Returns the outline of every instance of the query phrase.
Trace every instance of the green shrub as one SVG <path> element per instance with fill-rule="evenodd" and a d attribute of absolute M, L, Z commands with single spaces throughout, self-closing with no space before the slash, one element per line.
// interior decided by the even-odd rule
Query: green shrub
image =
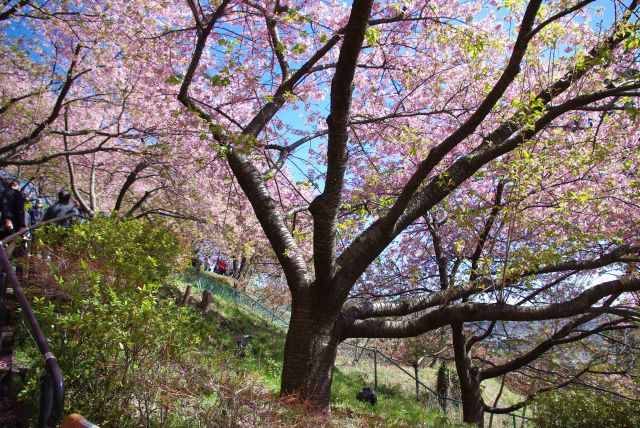
<path fill-rule="evenodd" d="M 608 395 L 591 391 L 582 391 L 573 390 L 544 394 L 535 401 L 535 424 L 541 428 L 563 428 L 567 427 L 578 428 L 632 428 L 640 426 L 640 408 L 637 403 L 633 403 L 619 399 L 615 399 Z"/>
<path fill-rule="evenodd" d="M 33 307 L 62 369 L 66 388 L 65 413 L 78 412 L 102 426 L 147 426 L 171 422 L 176 426 L 184 426 L 183 417 L 194 396 L 205 396 L 213 394 L 209 366 L 214 358 L 200 352 L 201 345 L 215 327 L 206 323 L 198 313 L 176 305 L 173 300 L 160 298 L 161 283 L 175 267 L 182 266 L 182 244 L 167 227 L 136 220 L 103 219 L 65 229 L 51 227 L 39 233 L 40 253 L 49 256 L 51 263 L 39 266 L 53 277 L 55 299 L 35 298 Z M 27 387 L 23 393 L 25 403 L 36 403 L 39 389 L 39 366 L 34 348 L 26 345 L 22 353 L 34 361 Z"/>
<path fill-rule="evenodd" d="M 184 267 L 187 259 L 185 246 L 172 230 L 162 223 L 153 223 L 141 220 L 98 217 L 89 222 L 77 224 L 67 229 L 56 226 L 48 226 L 37 231 L 38 246 L 46 245 L 54 255 L 59 254 L 68 255 L 79 261 L 79 266 L 85 269 L 90 265 L 91 269 L 105 275 L 114 275 L 116 280 L 131 286 L 138 286 L 150 283 L 157 283 L 167 278 L 169 274 Z"/>
<path fill-rule="evenodd" d="M 62 304 L 55 304 L 42 298 L 34 302 L 34 307 L 63 371 L 67 390 L 66 405 L 69 411 L 79 412 L 100 424 L 108 426 L 122 426 L 130 422 L 133 427 L 161 418 L 161 413 L 168 413 L 176 403 L 166 400 L 173 395 L 171 391 L 187 388 L 181 367 L 185 361 L 197 358 L 198 347 L 202 339 L 197 329 L 199 317 L 186 309 L 177 307 L 170 301 L 157 299 L 157 286 L 151 285 L 132 290 L 116 289 L 103 283 L 100 276 L 92 274 L 91 278 L 74 278 L 65 280 L 63 286 L 67 292 L 82 288 L 81 298 L 73 298 Z"/>

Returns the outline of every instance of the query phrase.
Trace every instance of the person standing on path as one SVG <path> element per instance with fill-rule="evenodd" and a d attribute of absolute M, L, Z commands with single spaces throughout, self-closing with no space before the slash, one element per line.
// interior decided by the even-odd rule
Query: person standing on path
<path fill-rule="evenodd" d="M 26 201 L 19 189 L 19 184 L 15 181 L 10 181 L 5 183 L 4 188 L 0 197 L 1 223 L 2 229 L 0 233 L 0 239 L 10 235 L 26 227 L 24 207 Z"/>
<path fill-rule="evenodd" d="M 29 225 L 34 226 L 43 221 L 44 213 L 43 203 L 42 198 L 37 198 L 35 204 L 30 208 L 28 212 L 30 217 L 31 224 Z"/>
<path fill-rule="evenodd" d="M 78 215 L 79 213 L 75 205 L 71 200 L 71 194 L 67 191 L 63 189 L 58 194 L 58 202 L 54 205 L 48 208 L 45 213 L 43 221 L 49 220 L 66 215 L 71 214 Z M 56 221 L 57 224 L 66 228 L 70 227 L 72 223 L 72 218 L 67 218 L 65 219 Z"/>

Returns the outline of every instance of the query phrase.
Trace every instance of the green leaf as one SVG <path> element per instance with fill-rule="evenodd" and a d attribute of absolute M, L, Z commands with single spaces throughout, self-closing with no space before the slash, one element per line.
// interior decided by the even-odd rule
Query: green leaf
<path fill-rule="evenodd" d="M 183 76 L 178 74 L 171 76 L 166 79 L 165 78 L 165 83 L 173 85 L 178 85 L 182 83 Z"/>
<path fill-rule="evenodd" d="M 373 27 L 368 27 L 365 32 L 365 37 L 369 46 L 374 46 L 376 43 L 378 39 L 381 34 L 381 30 L 377 28 Z"/>
<path fill-rule="evenodd" d="M 307 48 L 307 46 L 303 44 L 297 43 L 293 46 L 292 51 L 293 52 L 299 54 L 306 52 Z"/>
<path fill-rule="evenodd" d="M 228 76 L 222 76 L 218 74 L 212 75 L 214 76 L 204 73 L 204 77 L 209 81 L 210 85 L 218 87 L 224 87 L 229 85 L 230 84 L 230 80 Z"/>

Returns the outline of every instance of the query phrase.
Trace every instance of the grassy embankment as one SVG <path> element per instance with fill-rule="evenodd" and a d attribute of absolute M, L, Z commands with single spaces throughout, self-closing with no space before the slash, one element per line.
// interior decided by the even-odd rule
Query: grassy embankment
<path fill-rule="evenodd" d="M 377 426 L 383 427 L 392 426 L 451 426 L 438 409 L 430 408 L 415 400 L 415 396 L 400 383 L 386 385 L 378 391 L 379 402 L 375 407 L 367 403 L 358 402 L 354 397 L 371 376 L 372 369 L 365 364 L 354 366 L 340 364 L 335 370 L 332 392 L 332 416 L 335 426 L 346 427 Z M 231 301 L 214 296 L 211 313 L 207 317 L 219 320 L 225 329 L 233 335 L 248 334 L 252 336 L 244 358 L 237 358 L 233 363 L 235 369 L 242 370 L 258 384 L 265 388 L 266 396 L 275 399 L 279 387 L 285 331 L 274 326 L 269 322 Z M 292 423 L 296 423 L 297 418 L 295 414 L 302 409 L 288 408 Z M 223 283 L 228 283 L 228 278 L 213 274 L 209 275 Z M 202 294 L 197 290 L 193 290 L 192 295 L 194 300 L 198 301 Z M 183 291 L 187 284 L 178 281 L 178 288 Z M 388 368 L 381 364 L 379 369 L 382 376 Z M 226 338 L 221 343 L 230 339 Z"/>
<path fill-rule="evenodd" d="M 417 424 L 424 420 L 428 424 L 443 424 L 446 419 L 438 411 L 437 399 L 422 388 L 420 390 L 420 397 L 423 403 L 418 403 L 415 399 L 415 382 L 407 373 L 413 373 L 413 366 L 401 365 L 405 372 L 393 364 L 388 364 L 383 358 L 378 357 L 377 372 L 381 407 L 387 407 L 367 416 L 378 415 L 384 420 L 390 417 L 399 417 L 398 421 Z M 363 385 L 374 385 L 374 363 L 370 353 L 365 352 L 365 356 L 354 363 L 349 347 L 343 346 L 337 358 L 332 400 L 334 410 L 344 409 L 348 415 L 354 412 L 354 404 L 361 410 L 363 405 L 352 399 L 355 394 Z M 500 383 L 493 379 L 483 382 L 484 401 L 493 404 L 500 389 Z M 418 371 L 421 382 L 435 389 L 437 369 L 422 365 Z M 508 406 L 518 402 L 523 398 L 504 387 L 498 402 L 500 406 Z M 461 421 L 461 408 L 450 401 L 448 407 L 448 421 Z M 495 415 L 494 426 L 512 426 L 512 418 L 508 415 Z M 232 287 L 234 281 L 227 277 L 206 272 L 208 276 L 222 285 Z M 279 369 L 275 370 L 275 379 L 263 379 L 265 383 L 270 383 L 272 390 L 277 391 L 279 379 Z M 268 325 L 267 330 L 273 329 L 283 335 L 284 331 Z M 220 298 L 217 304 L 229 304 Z M 277 366 L 281 365 L 281 357 L 277 357 Z M 278 349 L 282 349 L 281 343 Z M 254 313 L 249 316 L 255 317 Z"/>
<path fill-rule="evenodd" d="M 180 427 L 245 427 L 324 426 L 329 422 L 313 418 L 293 402 L 278 398 L 285 331 L 231 300 L 214 298 L 210 310 L 204 314 L 194 305 L 180 306 L 181 295 L 187 285 L 171 275 L 187 258 L 187 248 L 168 225 L 125 219 L 100 217 L 89 223 L 78 224 L 69 229 L 45 228 L 36 234 L 38 254 L 28 259 L 24 288 L 33 299 L 33 308 L 65 376 L 65 413 L 78 412 L 102 426 L 135 427 L 145 426 Z M 372 384 L 372 369 L 366 364 L 338 364 L 335 371 L 332 395 L 332 423 L 338 427 L 391 426 L 450 426 L 437 407 L 417 401 L 411 388 L 386 378 L 406 379 L 406 375 L 388 375 L 381 363 L 378 406 L 356 401 L 355 396 L 364 384 Z M 25 408 L 33 415 L 37 414 L 40 379 L 42 374 L 41 356 L 36 351 L 24 324 L 16 336 L 18 362 L 30 366 L 21 395 Z M 253 337 L 243 355 L 239 356 L 235 337 L 248 334 Z M 193 302 L 202 300 L 194 289 Z"/>

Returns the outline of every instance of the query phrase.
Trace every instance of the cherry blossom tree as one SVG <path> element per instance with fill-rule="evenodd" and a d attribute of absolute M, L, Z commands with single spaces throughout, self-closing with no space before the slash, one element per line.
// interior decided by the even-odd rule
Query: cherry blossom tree
<path fill-rule="evenodd" d="M 616 262 L 637 253 L 636 236 L 625 221 L 638 219 L 632 214 L 620 219 L 620 212 L 637 213 L 632 200 L 634 180 L 603 156 L 590 172 L 615 177 L 609 183 L 594 177 L 573 187 L 576 202 L 552 200 L 555 187 L 566 191 L 573 183 L 564 167 L 578 161 L 571 149 L 578 142 L 601 149 L 611 137 L 616 148 L 630 148 L 628 161 L 635 166 L 637 147 L 635 120 L 624 115 L 623 104 L 637 96 L 635 4 L 617 5 L 612 26 L 599 32 L 588 19 L 587 2 L 457 4 L 430 2 L 390 4 L 355 1 L 351 6 L 268 3 L 222 3 L 213 5 L 190 2 L 194 42 L 190 64 L 176 75 L 181 82 L 178 99 L 208 126 L 207 138 L 219 145 L 253 209 L 286 275 L 292 295 L 292 319 L 286 342 L 281 395 L 296 394 L 323 409 L 328 406 L 332 367 L 338 342 L 350 337 L 411 337 L 443 326 L 475 321 L 532 321 L 575 317 L 596 309 L 606 313 L 601 300 L 639 289 L 640 279 L 622 276 L 584 288 L 577 284 L 538 304 L 521 304 L 489 292 L 499 277 L 504 287 L 566 269 L 595 268 L 612 253 Z M 522 263 L 496 270 L 482 260 L 485 240 L 479 238 L 474 252 L 460 250 L 460 259 L 452 267 L 447 260 L 434 265 L 439 274 L 454 279 L 454 286 L 435 291 L 423 291 L 410 297 L 348 302 L 349 293 L 370 277 L 376 260 L 383 263 L 398 251 L 415 249 L 397 243 L 427 216 L 451 210 L 454 202 L 462 200 L 471 223 L 476 208 L 500 187 L 522 188 L 509 182 L 508 171 L 524 159 L 539 162 L 537 174 L 565 175 L 561 184 L 539 179 L 529 192 L 537 207 L 538 229 L 549 228 L 517 243 Z M 312 225 L 312 252 L 305 251 L 288 226 L 286 214 L 269 191 L 270 164 L 279 167 L 299 146 L 319 137 L 325 138 L 311 156 L 321 165 L 314 178 L 323 188 L 306 208 Z M 328 94 L 326 128 L 322 124 L 325 115 L 316 109 L 307 117 L 317 128 L 291 144 L 262 144 L 281 128 L 279 112 L 287 103 L 307 104 Z M 201 97 L 210 86 L 226 88 L 219 97 L 238 95 L 238 85 L 256 84 L 234 125 L 229 125 L 217 104 Z M 572 215 L 585 207 L 583 191 L 603 197 L 608 215 L 592 225 L 590 216 Z M 219 45 L 228 46 L 228 34 L 240 34 L 232 52 L 242 58 L 223 83 Z M 537 249 L 572 239 L 561 227 L 573 224 L 583 233 L 573 246 L 567 243 L 536 260 Z M 549 221 L 544 206 L 557 204 L 567 216 L 562 222 Z M 508 255 L 518 226 L 514 221 L 506 229 L 512 236 L 493 251 Z M 619 196 L 609 199 L 596 191 L 620 186 Z M 465 420 L 479 423 L 475 406 L 465 410 Z M 464 243 L 471 240 L 453 227 L 448 233 Z M 258 157 L 258 152 L 265 149 L 277 152 L 276 159 Z M 343 217 L 344 211 L 355 210 L 355 215 Z M 583 112 L 594 112 L 589 123 Z"/>
<path fill-rule="evenodd" d="M 146 1 L 140 4 L 94 0 L 67 4 L 64 13 L 83 13 L 83 19 L 53 22 L 49 38 L 65 41 L 56 73 L 74 81 L 59 103 L 65 83 L 46 86 L 49 100 L 34 121 L 32 114 L 0 146 L 0 157 L 14 163 L 61 160 L 76 184 L 92 210 L 92 184 L 97 182 L 110 206 L 127 215 L 153 215 L 183 196 L 178 213 L 190 212 L 199 197 L 217 218 L 221 218 L 223 188 L 232 188 L 236 220 L 252 210 L 286 278 L 292 301 L 292 316 L 285 347 L 281 395 L 295 395 L 321 412 L 328 408 L 337 344 L 348 338 L 405 338 L 452 326 L 457 367 L 467 387 L 464 420 L 480 424 L 485 407 L 478 393 L 480 379 L 469 360 L 475 322 L 549 322 L 567 326 L 599 313 L 594 322 L 636 310 L 628 296 L 640 289 L 640 279 L 633 273 L 638 251 L 638 142 L 635 100 L 640 86 L 637 69 L 638 41 L 637 2 L 605 2 L 603 17 L 592 0 L 447 2 L 443 1 L 380 2 L 358 0 L 348 5 L 334 1 Z M 55 107 L 77 97 L 89 109 Z M 3 103 L 29 93 L 29 87 L 3 95 Z M 47 144 L 61 149 L 50 159 Z M 90 147 L 78 145 L 91 135 Z M 52 58 L 53 49 L 40 49 Z"/>
<path fill-rule="evenodd" d="M 208 147 L 202 144 L 197 120 L 177 113 L 180 105 L 170 90 L 176 85 L 158 74 L 150 55 L 169 61 L 171 53 L 150 34 L 142 33 L 145 14 L 124 3 L 50 1 L 45 3 L 27 2 L 5 3 L 0 28 L 5 43 L 2 47 L 0 126 L 4 132 L 0 140 L 0 166 L 37 186 L 42 194 L 54 196 L 61 187 L 70 188 L 83 210 L 90 215 L 105 213 L 148 218 L 170 218 L 178 224 L 188 223 L 193 227 L 183 228 L 192 240 L 204 236 L 224 243 L 230 252 L 242 247 L 247 255 L 262 243 L 255 236 L 256 221 L 240 215 L 248 207 L 227 167 L 214 160 Z M 172 13 L 173 18 L 179 22 L 180 14 Z"/>

